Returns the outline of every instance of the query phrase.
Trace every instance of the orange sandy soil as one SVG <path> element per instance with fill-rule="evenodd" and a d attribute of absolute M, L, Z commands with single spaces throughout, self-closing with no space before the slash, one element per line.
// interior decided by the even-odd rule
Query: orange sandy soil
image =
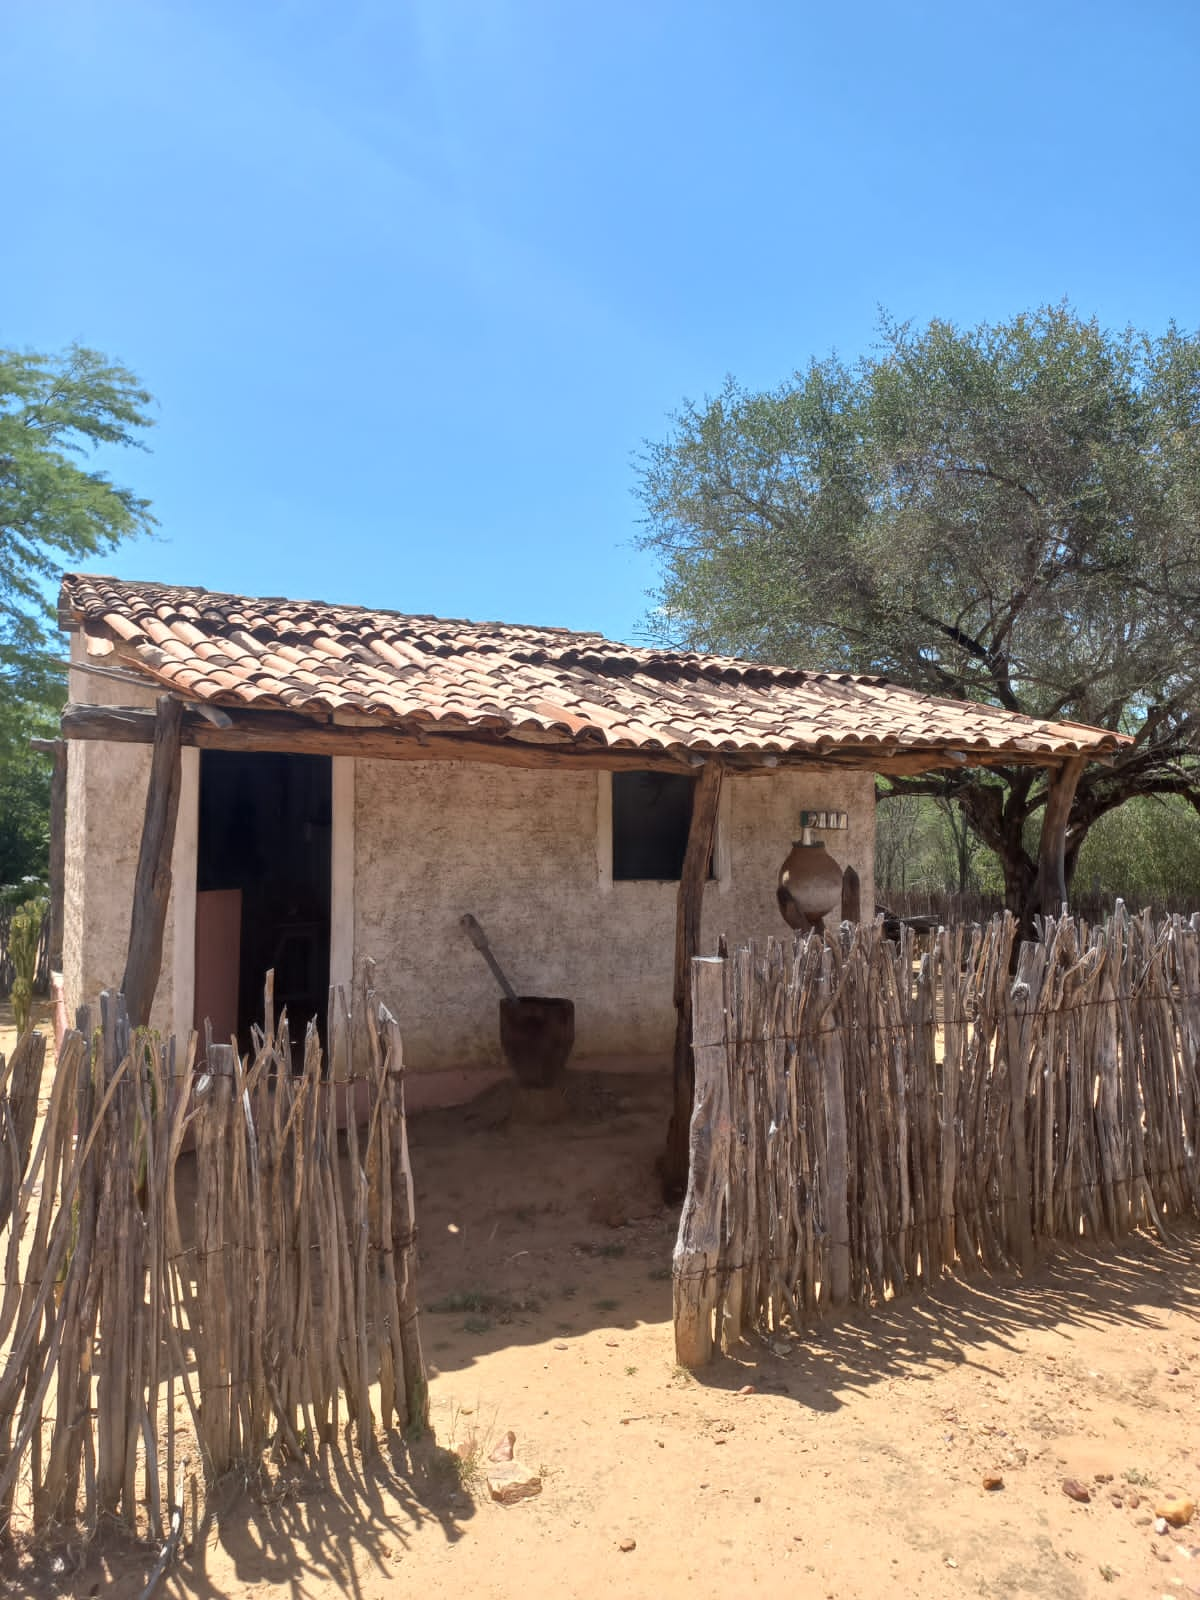
<path fill-rule="evenodd" d="M 767 1589 L 805 1597 L 1200 1595 L 1200 1523 L 1158 1536 L 1150 1521 L 1157 1498 L 1176 1491 L 1200 1501 L 1200 1233 L 1056 1257 L 1027 1282 L 981 1276 L 793 1337 L 751 1341 L 695 1378 L 674 1367 L 668 1269 L 677 1215 L 660 1207 L 650 1168 L 666 1123 L 664 1086 L 647 1077 L 576 1077 L 573 1118 L 555 1129 L 503 1121 L 505 1087 L 462 1111 L 410 1119 L 422 1244 L 423 1333 L 431 1374 L 433 1439 L 409 1449 L 388 1440 L 365 1473 L 348 1455 L 334 1465 L 334 1486 L 294 1473 L 260 1485 L 222 1484 L 206 1539 L 168 1574 L 157 1593 L 198 1598 L 286 1593 L 298 1600 L 381 1600 L 394 1595 L 736 1597 Z M 135 1597 L 155 1556 L 102 1537 L 90 1549 L 35 1551 L 3 1578 L 12 1594 Z M 485 1478 L 489 1450 L 511 1428 L 519 1459 L 542 1474 L 541 1495 L 510 1507 L 491 1502 Z M 1090 1504 L 1066 1498 L 1066 1476 L 1090 1488 Z M 983 1476 L 995 1473 L 1004 1487 L 985 1491 Z"/>

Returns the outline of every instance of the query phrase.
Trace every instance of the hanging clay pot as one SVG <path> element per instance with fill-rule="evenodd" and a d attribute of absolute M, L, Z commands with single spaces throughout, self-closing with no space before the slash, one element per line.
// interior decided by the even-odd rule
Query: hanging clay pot
<path fill-rule="evenodd" d="M 824 917 L 840 905 L 843 877 L 842 869 L 827 851 L 823 841 L 805 842 L 795 841 L 780 870 L 777 897 L 781 912 L 790 926 L 801 932 L 822 928 Z"/>

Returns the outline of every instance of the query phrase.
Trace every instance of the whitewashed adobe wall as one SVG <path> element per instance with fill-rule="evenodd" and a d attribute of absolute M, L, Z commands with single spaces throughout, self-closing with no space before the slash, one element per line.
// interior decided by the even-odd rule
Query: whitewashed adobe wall
<path fill-rule="evenodd" d="M 610 880 L 608 780 L 605 774 L 518 770 L 482 764 L 357 761 L 354 774 L 354 942 L 356 955 L 377 961 L 377 988 L 399 1012 L 407 1062 L 414 1070 L 497 1065 L 497 985 L 458 925 L 465 910 L 477 915 L 518 992 L 569 996 L 576 1002 L 577 1058 L 668 1054 L 675 1029 L 672 996 L 676 884 Z M 850 813 L 850 830 L 825 836 L 834 857 L 860 873 L 864 910 L 873 907 L 874 775 L 784 772 L 725 780 L 718 846 L 718 880 L 705 886 L 703 946 L 711 950 L 722 931 L 735 939 L 788 934 L 774 899 L 778 870 L 796 834 L 800 809 L 839 809 Z"/>

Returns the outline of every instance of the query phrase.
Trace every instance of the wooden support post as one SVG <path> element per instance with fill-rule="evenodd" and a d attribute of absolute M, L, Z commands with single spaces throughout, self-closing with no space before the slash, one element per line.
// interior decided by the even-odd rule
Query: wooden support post
<path fill-rule="evenodd" d="M 677 1016 L 673 1062 L 674 1102 L 661 1168 L 664 1196 L 670 1201 L 681 1199 L 687 1187 L 689 1136 L 694 1094 L 694 1060 L 692 1050 L 692 1002 L 691 963 L 699 950 L 703 893 L 712 855 L 723 773 L 720 761 L 710 758 L 695 784 L 691 819 L 677 899 L 674 975 L 674 1000 Z"/>
<path fill-rule="evenodd" d="M 166 694 L 157 700 L 154 741 L 144 820 L 135 879 L 129 947 L 122 985 L 131 1027 L 147 1026 L 161 968 L 164 928 L 172 878 L 171 863 L 181 783 L 181 754 L 182 702 Z"/>
<path fill-rule="evenodd" d="M 1084 757 L 1074 757 L 1052 774 L 1043 820 L 1038 867 L 1038 908 L 1044 916 L 1059 916 L 1067 897 L 1065 874 L 1065 852 L 1067 827 L 1078 784 L 1085 762 Z"/>

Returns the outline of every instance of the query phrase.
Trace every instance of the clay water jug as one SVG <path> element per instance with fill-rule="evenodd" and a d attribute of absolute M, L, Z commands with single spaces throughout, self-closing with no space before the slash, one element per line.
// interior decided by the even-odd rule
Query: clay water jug
<path fill-rule="evenodd" d="M 812 841 L 805 829 L 805 836 L 795 843 L 780 869 L 777 896 L 782 914 L 789 925 L 801 932 L 822 927 L 824 917 L 840 905 L 843 876 L 842 868 L 827 852 L 824 841 Z"/>

